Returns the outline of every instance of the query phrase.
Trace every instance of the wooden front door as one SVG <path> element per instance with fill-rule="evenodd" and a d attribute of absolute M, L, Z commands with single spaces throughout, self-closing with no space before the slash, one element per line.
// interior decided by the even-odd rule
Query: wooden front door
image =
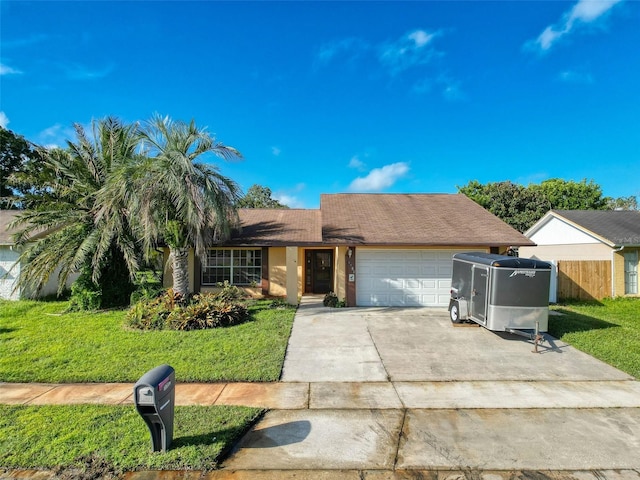
<path fill-rule="evenodd" d="M 333 250 L 307 250 L 305 254 L 305 293 L 324 294 L 333 291 Z"/>

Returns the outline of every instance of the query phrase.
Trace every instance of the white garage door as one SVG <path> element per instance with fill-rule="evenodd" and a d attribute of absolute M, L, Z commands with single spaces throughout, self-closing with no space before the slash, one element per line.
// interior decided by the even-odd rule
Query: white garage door
<path fill-rule="evenodd" d="M 443 250 L 388 250 L 358 249 L 356 257 L 356 293 L 358 306 L 430 306 L 445 307 L 449 305 L 452 263 L 452 255 L 459 251 Z"/>

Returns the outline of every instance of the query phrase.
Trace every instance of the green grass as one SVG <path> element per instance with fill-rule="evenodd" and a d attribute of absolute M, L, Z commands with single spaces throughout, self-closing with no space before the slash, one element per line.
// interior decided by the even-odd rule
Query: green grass
<path fill-rule="evenodd" d="M 173 442 L 167 452 L 152 452 L 149 431 L 141 418 L 132 407 L 98 405 L 50 406 L 16 406 L 0 405 L 0 466 L 7 468 L 40 468 L 67 471 L 73 468 L 90 471 L 85 473 L 88 478 L 108 478 L 120 472 L 139 469 L 179 469 L 208 470 L 215 469 L 229 445 L 239 438 L 260 415 L 263 411 L 254 408 L 218 406 L 214 407 L 176 407 Z M 77 471 L 73 478 L 82 478 Z"/>
<path fill-rule="evenodd" d="M 549 323 L 549 333 L 555 337 L 635 377 L 640 379 L 640 298 L 617 298 L 615 299 L 605 299 L 596 303 L 573 303 L 552 307 L 557 311 L 565 315 L 559 316 L 550 316 Z"/>
<path fill-rule="evenodd" d="M 279 379 L 295 310 L 269 308 L 270 301 L 260 301 L 250 307 L 251 321 L 234 327 L 186 332 L 178 331 L 136 331 L 125 327 L 125 310 L 94 313 L 64 313 L 68 302 L 0 301 L 0 382 L 134 382 L 146 371 L 161 364 L 169 364 L 175 369 L 177 382 L 254 381 L 275 381 Z"/>

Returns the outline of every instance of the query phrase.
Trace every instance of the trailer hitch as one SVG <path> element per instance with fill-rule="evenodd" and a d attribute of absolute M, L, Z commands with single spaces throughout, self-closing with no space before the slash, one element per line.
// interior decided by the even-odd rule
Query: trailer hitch
<path fill-rule="evenodd" d="M 504 329 L 506 332 L 524 337 L 534 342 L 534 350 L 532 350 L 532 353 L 539 353 L 538 346 L 540 343 L 544 343 L 545 339 L 543 335 L 539 331 L 539 323 L 537 320 L 535 323 L 535 329 L 534 333 L 531 333 L 511 328 L 508 327 Z"/>

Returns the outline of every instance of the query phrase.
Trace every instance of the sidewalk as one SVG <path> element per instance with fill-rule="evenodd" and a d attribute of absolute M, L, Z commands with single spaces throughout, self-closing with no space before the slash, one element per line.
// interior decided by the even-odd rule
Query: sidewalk
<path fill-rule="evenodd" d="M 589 381 L 551 381 L 529 382 L 521 381 L 467 382 L 332 382 L 181 384 L 176 384 L 176 405 L 238 405 L 278 410 L 427 409 L 531 409 L 640 408 L 640 382 L 630 381 L 593 382 Z M 132 394 L 133 384 L 22 384 L 0 383 L 0 404 L 44 405 L 49 404 L 133 404 Z"/>

